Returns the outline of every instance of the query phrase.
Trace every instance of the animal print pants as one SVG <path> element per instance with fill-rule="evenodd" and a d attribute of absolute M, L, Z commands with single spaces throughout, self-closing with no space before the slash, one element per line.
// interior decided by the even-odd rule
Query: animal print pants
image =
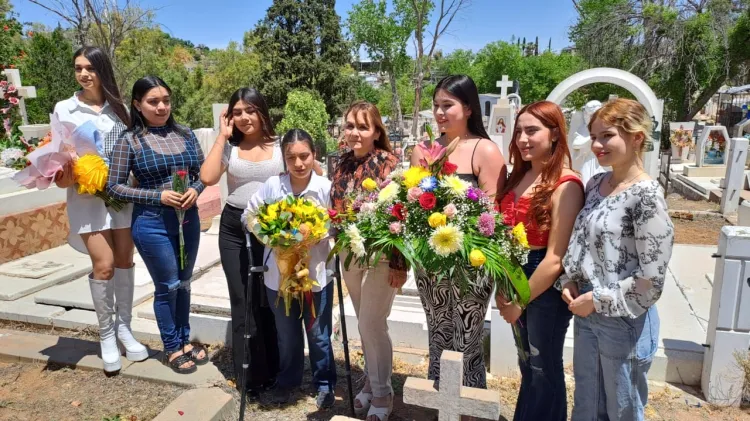
<path fill-rule="evenodd" d="M 439 382 L 441 353 L 445 350 L 463 352 L 464 370 L 463 386 L 486 389 L 486 375 L 482 342 L 484 331 L 485 316 L 493 289 L 493 283 L 488 281 L 472 287 L 462 295 L 459 286 L 453 281 L 445 278 L 437 281 L 435 276 L 419 273 L 416 280 L 422 304 L 425 311 L 428 325 L 429 359 L 428 378 Z"/>

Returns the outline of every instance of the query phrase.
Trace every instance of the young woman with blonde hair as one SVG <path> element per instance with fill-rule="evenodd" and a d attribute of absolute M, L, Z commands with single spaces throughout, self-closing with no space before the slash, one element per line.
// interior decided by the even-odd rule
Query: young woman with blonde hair
<path fill-rule="evenodd" d="M 647 374 L 659 343 L 659 318 L 655 304 L 662 292 L 673 243 L 674 231 L 660 184 L 648 176 L 642 165 L 643 152 L 652 132 L 652 121 L 645 108 L 638 102 L 626 99 L 617 99 L 606 104 L 594 114 L 589 125 L 592 141 L 591 148 L 601 166 L 611 167 L 613 171 L 596 175 L 588 182 L 585 204 L 579 215 L 563 262 L 568 278 L 561 280 L 562 296 L 575 316 L 574 371 L 576 387 L 572 420 L 579 421 L 598 419 L 643 421 L 648 394 Z"/>

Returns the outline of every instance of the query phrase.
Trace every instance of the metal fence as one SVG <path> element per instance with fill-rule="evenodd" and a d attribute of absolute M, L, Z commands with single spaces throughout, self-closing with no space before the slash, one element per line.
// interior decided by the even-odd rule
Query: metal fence
<path fill-rule="evenodd" d="M 716 123 L 724 126 L 731 130 L 731 128 L 741 121 L 747 111 L 743 111 L 743 105 L 750 105 L 750 92 L 744 92 L 746 93 L 729 94 L 725 93 L 719 94 L 718 104 L 716 118 Z"/>

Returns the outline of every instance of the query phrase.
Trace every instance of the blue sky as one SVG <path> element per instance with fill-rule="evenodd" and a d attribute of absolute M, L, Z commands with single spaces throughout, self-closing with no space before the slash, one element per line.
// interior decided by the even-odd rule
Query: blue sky
<path fill-rule="evenodd" d="M 512 35 L 530 40 L 539 35 L 541 47 L 546 48 L 548 41 L 552 39 L 553 50 L 559 50 L 569 45 L 567 33 L 568 28 L 577 18 L 572 2 L 567 0 L 472 0 L 470 4 L 453 22 L 447 33 L 437 46 L 446 53 L 458 48 L 477 51 L 489 42 L 500 40 L 509 41 Z M 268 7 L 272 4 L 271 0 L 140 0 L 143 5 L 158 8 L 156 19 L 165 31 L 176 37 L 189 40 L 196 44 L 204 44 L 212 48 L 224 48 L 230 40 L 241 41 L 245 31 L 254 27 L 257 22 L 263 18 Z M 60 18 L 27 0 L 11 0 L 16 12 L 20 14 L 20 20 L 26 22 L 41 22 L 49 26 L 56 26 Z M 335 8 L 344 21 L 351 6 L 358 0 L 338 0 Z"/>

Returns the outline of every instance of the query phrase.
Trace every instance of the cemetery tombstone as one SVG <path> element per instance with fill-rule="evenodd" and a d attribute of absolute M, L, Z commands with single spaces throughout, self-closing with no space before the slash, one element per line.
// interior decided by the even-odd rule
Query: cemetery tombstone
<path fill-rule="evenodd" d="M 438 409 L 438 421 L 460 421 L 462 415 L 486 419 L 497 420 L 500 416 L 500 405 L 499 394 L 495 391 L 462 386 L 463 378 L 463 353 L 443 350 L 440 361 L 440 376 L 439 389 L 435 389 L 435 383 L 431 380 L 408 377 L 403 388 L 403 399 L 404 403 L 432 409 Z"/>
<path fill-rule="evenodd" d="M 507 90 L 513 87 L 513 82 L 508 80 L 508 75 L 503 75 L 501 81 L 497 81 L 497 87 L 501 88 L 500 98 L 492 108 L 487 129 L 490 139 L 495 142 L 507 161 L 509 158 L 509 152 L 510 144 L 514 130 L 515 118 L 518 109 L 515 105 L 515 99 L 513 103 L 508 97 Z"/>
<path fill-rule="evenodd" d="M 706 126 L 703 131 L 696 145 L 696 167 L 711 166 L 721 166 L 726 164 L 726 148 L 729 135 L 725 126 Z"/>
<path fill-rule="evenodd" d="M 745 175 L 745 167 L 747 159 L 748 139 L 740 138 L 735 138 L 731 140 L 731 146 L 729 151 L 725 179 L 725 184 L 720 206 L 721 213 L 725 215 L 737 212 L 740 200 L 740 193 L 744 187 Z"/>
<path fill-rule="evenodd" d="M 694 136 L 695 122 L 669 122 L 670 134 L 670 144 L 672 152 L 672 161 L 676 163 L 679 162 L 685 162 L 688 160 L 689 154 L 694 144 Z"/>
<path fill-rule="evenodd" d="M 25 98 L 36 98 L 36 88 L 32 86 L 22 86 L 22 83 L 19 69 L 6 69 L 1 72 L 6 76 L 8 83 L 14 85 L 17 90 L 19 99 L 19 108 L 23 125 L 28 125 L 28 117 L 25 105 Z M 1 88 L 0 93 L 3 93 Z"/>
<path fill-rule="evenodd" d="M 750 228 L 738 226 L 724 226 L 720 234 L 710 310 L 701 381 L 702 390 L 709 403 L 728 406 L 739 406 L 742 402 L 745 383 L 745 374 L 739 365 L 738 358 L 747 358 L 750 343 L 750 274 L 748 269 L 750 260 Z"/>

